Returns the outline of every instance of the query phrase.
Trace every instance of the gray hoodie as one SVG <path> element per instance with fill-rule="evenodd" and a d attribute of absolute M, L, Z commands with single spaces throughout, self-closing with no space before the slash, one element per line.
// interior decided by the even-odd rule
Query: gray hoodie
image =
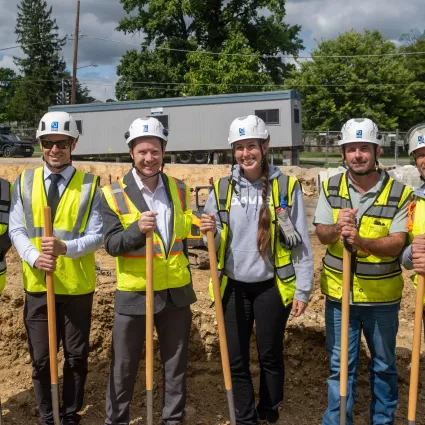
<path fill-rule="evenodd" d="M 226 275 L 232 279 L 248 283 L 265 281 L 274 277 L 274 268 L 272 264 L 272 258 L 271 249 L 265 260 L 261 257 L 257 248 L 257 235 L 260 210 L 262 203 L 262 181 L 250 182 L 242 175 L 239 165 L 235 165 L 233 172 L 233 177 L 236 183 L 232 196 L 230 213 L 229 217 L 230 223 L 228 248 L 226 254 L 224 271 Z M 296 288 L 295 299 L 307 303 L 312 290 L 314 273 L 312 252 L 308 232 L 301 189 L 297 183 L 293 191 L 293 205 L 290 211 L 290 219 L 300 234 L 303 242 L 300 246 L 292 250 L 292 260 L 296 275 Z M 215 213 L 217 222 L 217 234 L 215 239 L 216 249 L 219 248 L 221 227 L 216 204 L 214 192 L 211 191 L 205 207 L 205 214 Z M 269 181 L 282 174 L 281 170 L 275 166 L 270 165 Z M 269 196 L 271 187 L 269 185 Z"/>

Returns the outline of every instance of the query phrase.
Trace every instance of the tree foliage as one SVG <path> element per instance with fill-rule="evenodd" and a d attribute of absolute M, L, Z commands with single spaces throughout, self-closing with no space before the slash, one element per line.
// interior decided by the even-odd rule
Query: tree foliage
<path fill-rule="evenodd" d="M 52 7 L 48 7 L 45 0 L 21 0 L 18 9 L 15 31 L 19 45 L 24 53 L 24 57 L 15 57 L 14 60 L 19 69 L 22 76 L 19 80 L 10 106 L 10 113 L 14 120 L 23 121 L 31 125 L 37 124 L 40 118 L 47 110 L 48 106 L 56 104 L 57 94 L 62 91 L 61 80 L 67 80 L 71 77 L 66 69 L 66 62 L 59 56 L 66 40 L 59 36 L 56 20 L 52 18 Z M 80 86 L 80 99 L 86 99 L 88 95 L 88 89 Z"/>
<path fill-rule="evenodd" d="M 0 68 L 0 123 L 10 121 L 10 104 L 14 94 L 16 86 L 17 78 L 16 74 L 12 69 L 6 68 Z"/>
<path fill-rule="evenodd" d="M 233 82 L 239 78 L 228 75 L 229 70 L 237 71 L 242 80 L 240 84 L 248 84 L 249 81 L 281 84 L 293 66 L 282 61 L 282 54 L 291 54 L 296 55 L 303 44 L 298 36 L 301 27 L 288 25 L 284 22 L 285 12 L 285 0 L 120 0 L 129 16 L 121 20 L 118 29 L 128 34 L 143 32 L 146 37 L 140 54 L 134 50 L 126 53 L 123 57 L 117 71 L 120 78 L 116 91 L 118 99 L 128 99 L 173 96 L 185 94 L 206 94 L 214 92 L 236 92 L 241 90 L 241 86 L 234 86 Z M 187 83 L 193 83 L 206 81 L 209 85 L 186 88 Z M 147 82 L 161 83 L 156 88 L 148 87 Z M 217 88 L 212 87 L 219 81 L 226 81 Z M 222 53 L 215 55 L 207 55 L 201 52 Z M 236 56 L 236 54 L 246 53 L 253 56 Z M 213 76 L 206 76 L 212 70 Z"/>
<path fill-rule="evenodd" d="M 406 68 L 413 73 L 415 82 L 413 88 L 415 95 L 418 100 L 418 104 L 411 110 L 408 121 L 412 125 L 425 121 L 425 55 L 421 54 L 417 55 L 406 55 Z M 425 52 L 425 31 L 421 32 L 418 30 L 411 30 L 410 32 L 402 35 L 400 39 L 401 44 L 400 49 L 402 52 L 409 53 Z"/>
<path fill-rule="evenodd" d="M 409 115 L 418 105 L 418 100 L 415 95 L 415 77 L 412 71 L 408 69 L 406 59 L 401 56 L 384 56 L 398 51 L 394 43 L 386 39 L 377 31 L 365 31 L 363 35 L 353 30 L 340 35 L 337 39 L 322 41 L 311 54 L 313 60 L 300 63 L 299 69 L 292 72 L 292 76 L 286 83 L 287 87 L 299 90 L 303 96 L 303 121 L 304 129 L 313 130 L 340 130 L 342 122 L 354 117 L 368 117 L 374 120 L 382 130 L 405 129 L 409 127 L 411 119 Z M 319 57 L 323 56 L 352 56 L 354 55 L 372 55 L 368 57 L 351 58 L 338 57 Z"/>

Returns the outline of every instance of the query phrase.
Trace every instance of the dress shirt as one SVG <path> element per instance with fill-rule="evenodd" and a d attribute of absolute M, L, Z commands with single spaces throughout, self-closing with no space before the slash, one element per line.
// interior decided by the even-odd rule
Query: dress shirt
<path fill-rule="evenodd" d="M 15 182 L 12 198 L 12 202 L 9 220 L 9 234 L 13 244 L 17 250 L 21 258 L 27 262 L 32 268 L 40 253 L 30 240 L 27 233 L 22 202 L 20 194 L 20 175 Z M 87 224 L 82 237 L 68 241 L 63 241 L 67 247 L 67 251 L 64 256 L 68 258 L 78 258 L 93 252 L 100 246 L 102 238 L 102 218 L 100 212 L 100 194 L 98 188 L 96 188 L 92 206 L 88 219 Z M 59 194 L 61 196 L 75 172 L 74 166 L 69 166 L 61 171 L 62 178 L 58 184 Z M 50 177 L 51 172 L 45 164 L 44 169 L 44 183 L 47 194 L 51 183 Z"/>
<path fill-rule="evenodd" d="M 160 176 L 158 176 L 158 184 L 153 194 L 148 187 L 144 185 L 135 168 L 133 168 L 132 173 L 144 199 L 150 210 L 159 213 L 156 217 L 156 223 L 157 227 L 156 230 L 160 235 L 166 250 L 168 253 L 170 242 L 169 228 L 171 217 L 171 213 L 170 202 L 167 195 L 166 189 Z"/>

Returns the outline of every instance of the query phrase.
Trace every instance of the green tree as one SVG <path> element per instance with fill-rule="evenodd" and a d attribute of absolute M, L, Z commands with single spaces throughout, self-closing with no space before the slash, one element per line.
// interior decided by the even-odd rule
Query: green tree
<path fill-rule="evenodd" d="M 405 129 L 409 126 L 409 115 L 419 104 L 414 92 L 414 74 L 406 67 L 406 59 L 401 56 L 384 56 L 399 52 L 394 43 L 383 38 L 379 31 L 365 31 L 363 35 L 353 30 L 340 35 L 337 39 L 322 41 L 311 54 L 313 60 L 300 63 L 298 70 L 293 71 L 292 76 L 286 83 L 287 88 L 299 89 L 303 97 L 303 121 L 304 129 L 313 130 L 339 130 L 345 121 L 354 117 L 367 117 L 374 120 L 382 130 Z M 368 57 L 342 57 L 340 56 L 369 55 Z"/>
<path fill-rule="evenodd" d="M 12 69 L 6 68 L 0 68 L 0 122 L 6 122 L 11 120 L 9 115 L 10 105 L 11 100 L 15 91 L 17 77 L 15 73 Z"/>
<path fill-rule="evenodd" d="M 416 96 L 419 101 L 418 105 L 412 109 L 407 121 L 410 125 L 414 125 L 420 122 L 425 122 L 425 55 L 421 54 L 415 55 L 416 54 L 410 55 L 410 53 L 425 52 L 425 29 L 422 33 L 416 29 L 402 35 L 400 39 L 401 44 L 400 49 L 402 52 L 409 53 L 406 56 L 406 66 L 414 75 L 414 82 L 413 89 Z"/>
<path fill-rule="evenodd" d="M 148 97 L 178 96 L 189 91 L 182 83 L 203 80 L 202 74 L 210 72 L 211 66 L 214 71 L 216 82 L 227 77 L 226 70 L 235 69 L 242 62 L 245 73 L 250 72 L 252 76 L 243 75 L 243 82 L 254 80 L 262 73 L 260 80 L 281 85 L 293 66 L 282 61 L 282 54 L 296 55 L 303 44 L 298 37 L 300 26 L 288 26 L 284 21 L 285 13 L 285 0 L 120 0 L 129 16 L 121 20 L 118 30 L 131 34 L 142 32 L 146 35 L 140 55 L 135 50 L 125 53 L 117 70 L 120 79 L 116 91 L 118 99 L 130 99 Z M 202 58 L 203 52 L 220 53 L 224 51 L 236 53 L 249 52 L 253 57 L 229 57 L 225 59 L 223 55 L 206 55 Z M 206 94 L 211 92 L 211 87 L 204 86 L 191 89 L 195 94 Z M 232 92 L 234 86 L 229 83 L 219 88 L 218 92 Z M 256 66 L 252 65 L 252 60 L 256 61 Z M 152 82 L 161 83 L 155 86 Z M 244 65 L 243 60 L 249 61 Z"/>
<path fill-rule="evenodd" d="M 185 76 L 185 80 L 189 84 L 183 88 L 183 94 L 191 96 L 246 92 L 254 91 L 269 90 L 273 89 L 273 82 L 271 77 L 267 73 L 261 72 L 261 62 L 260 55 L 254 51 L 249 45 L 245 37 L 239 33 L 224 42 L 223 51 L 217 55 L 207 55 L 198 51 L 189 54 L 187 60 L 190 70 Z M 236 53 L 241 53 L 248 56 L 238 56 L 233 54 Z"/>
<path fill-rule="evenodd" d="M 15 63 L 19 67 L 22 77 L 17 85 L 15 94 L 12 100 L 10 111 L 14 118 L 19 121 L 24 121 L 30 125 L 35 125 L 43 114 L 47 111 L 48 106 L 56 104 L 56 98 L 61 89 L 61 80 L 69 78 L 69 74 L 66 69 L 66 63 L 60 56 L 61 51 L 67 40 L 59 36 L 56 20 L 52 18 L 52 7 L 48 7 L 45 0 L 21 0 L 18 9 L 15 31 L 17 40 L 24 54 L 22 58 L 14 57 Z M 82 90 L 81 94 L 87 93 Z"/>

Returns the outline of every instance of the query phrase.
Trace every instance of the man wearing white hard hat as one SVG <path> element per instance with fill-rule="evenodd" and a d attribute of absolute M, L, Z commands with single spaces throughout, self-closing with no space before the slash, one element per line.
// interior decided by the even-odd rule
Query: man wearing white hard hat
<path fill-rule="evenodd" d="M 65 112 L 49 112 L 42 117 L 36 135 L 43 153 L 44 167 L 25 170 L 15 182 L 10 215 L 9 230 L 10 237 L 22 260 L 25 295 L 24 318 L 33 370 L 32 376 L 41 425 L 53 425 L 49 356 L 46 290 L 46 272 L 53 272 L 56 307 L 58 341 L 62 340 L 64 355 L 62 404 L 60 412 L 62 425 L 77 425 L 80 421 L 79 411 L 83 408 L 84 389 L 88 368 L 89 342 L 93 296 L 96 279 L 94 251 L 99 247 L 102 237 L 102 223 L 100 211 L 99 177 L 79 171 L 71 164 L 71 152 L 75 149 L 79 134 L 76 122 L 71 115 Z M 46 205 L 51 207 L 53 230 L 53 237 L 45 237 L 43 212 Z"/>
<path fill-rule="evenodd" d="M 330 374 L 328 378 L 328 407 L 324 415 L 322 425 L 339 424 L 340 352 L 343 245 L 352 253 L 350 297 L 348 387 L 346 425 L 353 425 L 352 411 L 355 399 L 358 366 L 362 331 L 371 354 L 370 376 L 372 398 L 370 406 L 370 423 L 374 425 L 383 424 L 394 424 L 398 397 L 398 377 L 395 352 L 398 323 L 398 314 L 403 287 L 403 277 L 398 257 L 406 241 L 407 206 L 410 198 L 411 189 L 394 180 L 384 171 L 379 168 L 380 144 L 381 137 L 376 123 L 366 118 L 348 120 L 342 128 L 339 143 L 347 171 L 323 182 L 314 220 L 317 235 L 320 241 L 327 246 L 321 277 L 321 290 L 326 296 L 326 342 L 330 365 Z"/>
<path fill-rule="evenodd" d="M 185 414 L 188 349 L 192 317 L 190 305 L 197 300 L 192 285 L 186 241 L 191 229 L 190 190 L 186 183 L 162 173 L 162 168 L 168 136 L 167 131 L 156 118 L 136 118 L 125 135 L 133 163 L 133 169 L 121 179 L 103 188 L 104 197 L 102 203 L 104 227 L 105 250 L 117 260 L 117 289 L 115 299 L 115 313 L 113 329 L 113 352 L 106 398 L 106 425 L 128 425 L 130 421 L 130 407 L 140 359 L 144 345 L 146 324 L 146 232 L 154 230 L 154 320 L 159 342 L 164 382 L 162 420 L 164 425 L 175 425 L 183 422 Z"/>
<path fill-rule="evenodd" d="M 414 269 L 415 273 L 414 282 L 415 287 L 417 283 L 417 274 L 425 274 L 425 183 L 421 187 L 415 190 L 413 194 L 413 199 L 409 207 L 409 216 L 407 228 L 409 232 L 409 239 L 410 245 L 403 250 L 402 259 L 403 265 L 408 269 Z M 406 147 L 416 166 L 421 176 L 421 180 L 425 182 L 425 123 L 421 123 L 411 128 L 406 135 Z"/>

